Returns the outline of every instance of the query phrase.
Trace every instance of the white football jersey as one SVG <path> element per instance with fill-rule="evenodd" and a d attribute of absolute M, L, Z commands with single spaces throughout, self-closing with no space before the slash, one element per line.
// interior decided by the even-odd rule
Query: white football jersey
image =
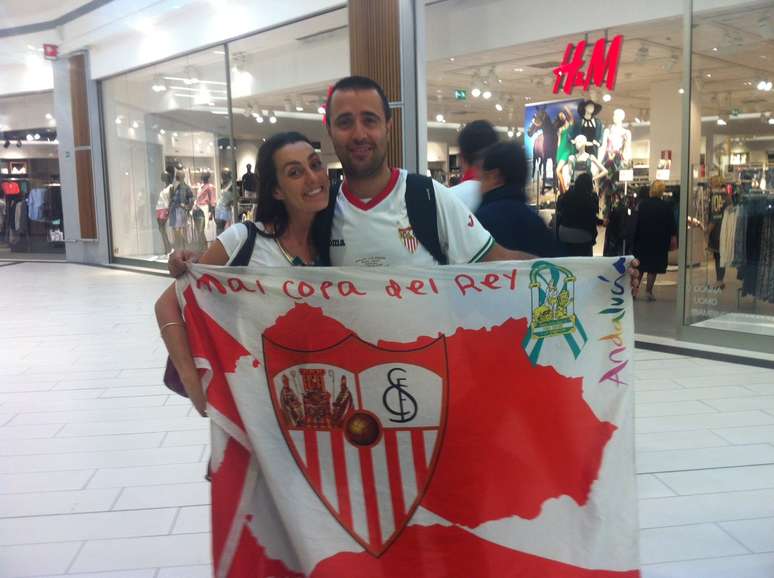
<path fill-rule="evenodd" d="M 330 254 L 333 266 L 430 266 L 438 264 L 432 256 L 414 237 L 408 216 L 405 199 L 407 170 L 393 169 L 391 179 L 384 191 L 368 201 L 363 201 L 350 191 L 345 180 L 337 197 L 330 242 Z M 484 257 L 494 244 L 491 234 L 485 230 L 473 214 L 447 187 L 433 180 L 436 202 L 439 240 L 450 264 L 461 264 L 475 262 Z"/>

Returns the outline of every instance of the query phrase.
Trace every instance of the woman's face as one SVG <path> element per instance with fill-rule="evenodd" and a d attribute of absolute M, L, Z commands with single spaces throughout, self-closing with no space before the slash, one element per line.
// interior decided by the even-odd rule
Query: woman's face
<path fill-rule="evenodd" d="M 282 147 L 274 153 L 273 158 L 277 176 L 278 185 L 274 193 L 275 198 L 283 202 L 290 216 L 303 213 L 316 213 L 326 208 L 329 201 L 329 181 L 327 172 L 319 156 L 312 146 L 305 142 L 300 141 Z"/>

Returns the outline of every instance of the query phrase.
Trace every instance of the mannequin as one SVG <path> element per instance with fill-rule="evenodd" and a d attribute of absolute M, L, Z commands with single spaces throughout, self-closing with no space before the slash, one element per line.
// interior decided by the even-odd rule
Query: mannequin
<path fill-rule="evenodd" d="M 596 157 L 598 153 L 598 149 L 602 141 L 603 127 L 601 121 L 597 118 L 602 109 L 602 106 L 590 100 L 582 100 L 578 106 L 578 114 L 580 118 L 573 126 L 573 130 L 571 137 L 573 141 L 579 136 L 583 135 L 588 143 L 586 150 Z"/>
<path fill-rule="evenodd" d="M 194 203 L 194 197 L 193 192 L 185 181 L 185 171 L 179 168 L 175 173 L 175 181 L 170 188 L 169 221 L 169 225 L 173 230 L 174 248 L 177 250 L 182 250 L 186 248 L 186 241 L 187 229 L 189 222 L 190 211 L 193 207 Z"/>
<path fill-rule="evenodd" d="M 230 170 L 227 168 L 221 172 L 221 187 L 215 212 L 215 220 L 217 233 L 219 236 L 232 220 L 232 214 L 234 202 L 234 195 L 232 175 Z"/>
<path fill-rule="evenodd" d="M 556 168 L 556 172 L 560 193 L 566 192 L 569 186 L 564 172 L 564 168 L 567 164 L 573 150 L 572 144 L 569 137 L 573 127 L 573 115 L 571 111 L 568 107 L 564 107 L 564 110 L 560 111 L 557 117 L 556 124 L 558 145 L 556 159 L 557 163 Z"/>
<path fill-rule="evenodd" d="M 171 187 L 169 183 L 169 175 L 166 171 L 161 174 L 161 181 L 164 186 L 160 192 L 156 205 L 156 215 L 157 223 L 164 247 L 165 254 L 169 254 L 172 250 L 166 227 L 169 215 L 170 197 L 170 193 Z"/>
<path fill-rule="evenodd" d="M 614 163 L 615 170 L 619 170 L 622 166 L 626 166 L 631 159 L 631 131 L 623 127 L 623 123 L 625 119 L 625 111 L 619 108 L 614 110 L 613 115 L 613 124 L 604 129 L 600 154 L 600 159 L 606 167 L 610 163 Z"/>
<path fill-rule="evenodd" d="M 592 181 L 596 184 L 600 179 L 608 174 L 607 169 L 598 161 L 596 157 L 589 152 L 586 137 L 581 134 L 576 137 L 574 143 L 577 152 L 569 157 L 569 161 L 571 176 L 571 181 L 574 183 L 578 176 L 582 174 L 587 173 L 592 177 Z"/>
<path fill-rule="evenodd" d="M 196 198 L 196 207 L 193 212 L 194 224 L 194 246 L 199 250 L 206 250 L 208 240 L 205 234 L 205 224 L 214 219 L 215 196 L 215 187 L 210 182 L 210 172 L 205 172 L 201 174 L 201 181 Z"/>
<path fill-rule="evenodd" d="M 252 171 L 252 165 L 247 163 L 246 168 L 246 173 L 242 177 L 242 182 L 243 196 L 250 197 L 257 197 L 257 179 L 256 175 Z"/>

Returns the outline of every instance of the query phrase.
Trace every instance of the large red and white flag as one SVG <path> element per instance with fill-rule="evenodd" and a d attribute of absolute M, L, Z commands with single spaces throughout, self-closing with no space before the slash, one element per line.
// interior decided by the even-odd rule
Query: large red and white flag
<path fill-rule="evenodd" d="M 637 520 L 632 421 L 633 323 L 625 260 L 596 258 L 501 263 L 433 268 L 283 268 L 259 270 L 196 266 L 177 284 L 192 351 L 206 387 L 212 427 L 212 503 L 214 575 L 219 578 L 577 578 L 638 577 Z"/>

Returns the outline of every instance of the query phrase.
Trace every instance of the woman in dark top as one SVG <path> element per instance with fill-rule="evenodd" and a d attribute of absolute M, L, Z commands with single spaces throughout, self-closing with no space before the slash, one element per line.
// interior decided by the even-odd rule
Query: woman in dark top
<path fill-rule="evenodd" d="M 648 301 L 655 301 L 653 290 L 657 274 L 665 273 L 667 269 L 668 257 L 672 238 L 677 232 L 676 224 L 672 208 L 662 198 L 665 188 L 664 182 L 657 181 L 651 186 L 650 197 L 640 203 L 634 239 L 634 254 L 640 262 L 640 272 L 647 273 L 646 286 L 646 294 Z"/>
<path fill-rule="evenodd" d="M 526 157 L 521 146 L 513 142 L 501 142 L 491 146 L 485 150 L 482 166 L 481 180 L 482 202 L 475 215 L 481 223 L 492 235 L 497 243 L 511 250 L 518 250 L 542 257 L 552 257 L 558 255 L 557 247 L 552 235 L 543 221 L 535 211 L 526 204 L 527 199 L 524 188 L 526 183 L 527 169 Z"/>
<path fill-rule="evenodd" d="M 593 182 L 590 174 L 585 173 L 578 176 L 574 185 L 557 201 L 557 234 L 565 254 L 569 256 L 593 256 L 593 248 L 596 241 L 599 205 L 599 199 L 593 191 Z"/>

